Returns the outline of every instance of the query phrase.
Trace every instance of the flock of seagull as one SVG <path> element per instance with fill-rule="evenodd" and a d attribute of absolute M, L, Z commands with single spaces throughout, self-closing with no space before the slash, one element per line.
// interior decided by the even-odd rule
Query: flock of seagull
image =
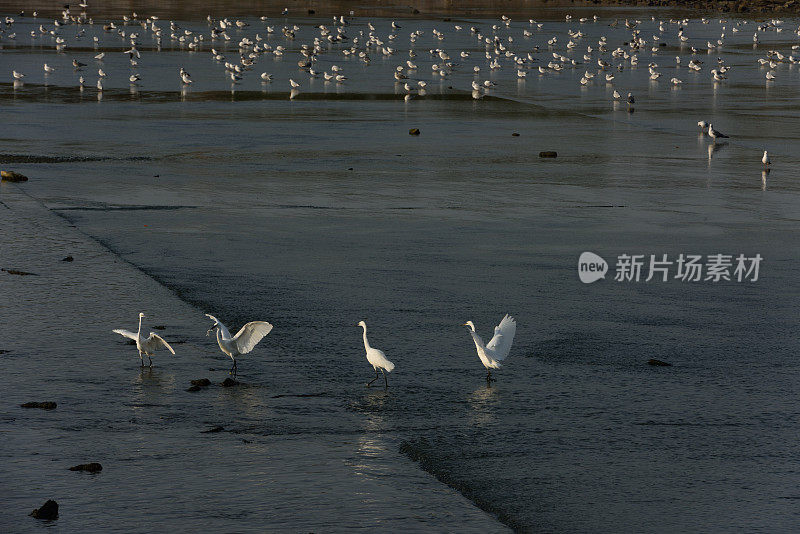
<path fill-rule="evenodd" d="M 403 25 L 393 20 L 386 31 L 379 31 L 373 22 L 336 16 L 330 24 L 315 24 L 315 34 L 296 45 L 305 29 L 284 19 L 282 28 L 263 15 L 260 21 L 207 17 L 207 29 L 182 27 L 175 21 L 164 22 L 155 16 L 141 18 L 137 13 L 98 25 L 86 14 L 87 2 L 80 3 L 81 13 L 72 13 L 68 6 L 51 22 L 41 22 L 36 11 L 30 40 L 50 40 L 61 57 L 66 54 L 73 42 L 91 42 L 97 53 L 93 55 L 97 76 L 93 83 L 87 80 L 89 65 L 75 58 L 70 61 L 80 88 L 93 85 L 100 94 L 108 78 L 103 61 L 111 54 L 120 52 L 119 47 L 100 50 L 99 30 L 123 44 L 121 52 L 129 57 L 130 70 L 127 80 L 133 88 L 142 81 L 143 49 L 160 51 L 164 45 L 195 53 L 208 53 L 233 85 L 240 83 L 266 56 L 278 61 L 297 53 L 297 74 L 287 78 L 290 99 L 295 98 L 312 79 L 320 78 L 326 83 L 344 84 L 349 77 L 335 58 L 368 66 L 377 55 L 384 62 L 397 60 L 393 73 L 395 88 L 402 91 L 406 100 L 425 96 L 429 82 L 447 79 L 457 74 L 473 75 L 469 89 L 476 100 L 493 93 L 497 71 L 511 69 L 521 81 L 531 74 L 546 78 L 568 69 L 581 71 L 580 86 L 603 85 L 612 90 L 611 99 L 633 106 L 636 97 L 628 90 L 626 98 L 614 85 L 620 72 L 638 68 L 640 57 L 649 54 L 647 69 L 649 80 L 656 84 L 667 67 L 679 73 L 685 58 L 677 54 L 674 65 L 659 65 L 658 60 L 669 41 L 683 53 L 692 54 L 685 68 L 694 75 L 704 70 L 703 53 L 711 64 L 708 73 L 713 84 L 725 84 L 732 69 L 721 57 L 709 60 L 728 45 L 732 35 L 752 31 L 752 46 L 758 48 L 763 35 L 785 31 L 800 36 L 800 28 L 788 29 L 780 19 L 761 22 L 719 20 L 718 39 L 693 38 L 689 36 L 698 22 L 688 19 L 655 20 L 612 20 L 608 27 L 624 29 L 619 43 L 612 44 L 605 35 L 589 43 L 585 25 L 600 24 L 597 16 L 575 19 L 566 14 L 567 36 L 544 34 L 546 23 L 530 19 L 520 38 L 507 15 L 488 27 L 453 24 L 448 32 L 432 28 L 427 37 L 439 46 L 420 51 L 423 29 L 403 30 Z M 791 45 L 791 53 L 769 48 L 758 60 L 768 84 L 777 78 L 776 71 L 781 64 L 798 64 L 800 44 Z M 0 25 L 0 42 L 17 40 L 14 17 L 6 16 Z M 457 51 L 443 47 L 455 32 L 468 32 L 472 44 Z M 177 77 L 183 91 L 195 81 L 185 67 L 176 65 Z M 264 70 L 256 75 L 263 85 L 276 81 L 273 74 Z M 725 136 L 709 125 L 701 127 L 714 140 Z M 27 75 L 15 69 L 11 71 L 15 85 L 21 84 Z M 45 78 L 63 66 L 44 62 Z M 684 81 L 673 75 L 669 83 L 678 87 Z M 712 20 L 704 18 L 698 24 L 711 28 Z M 656 28 L 648 38 L 644 28 Z M 424 68 L 430 68 L 430 76 L 422 75 Z M 408 59 L 396 59 L 406 53 Z"/>
<path fill-rule="evenodd" d="M 221 351 L 233 360 L 233 364 L 229 372 L 234 378 L 237 374 L 237 357 L 251 352 L 262 339 L 273 330 L 273 325 L 265 321 L 254 321 L 246 323 L 233 337 L 226 326 L 213 315 L 205 314 L 214 324 L 206 333 L 207 337 L 214 330 L 218 345 Z M 461 326 L 467 326 L 475 345 L 479 359 L 487 370 L 487 383 L 494 381 L 491 375 L 491 370 L 501 368 L 501 363 L 509 354 L 516 331 L 516 322 L 514 318 L 506 314 L 494 330 L 494 334 L 489 343 L 485 343 L 477 333 L 473 321 L 468 321 Z M 153 331 L 146 338 L 142 330 L 142 321 L 145 317 L 145 313 L 139 313 L 138 331 L 134 332 L 123 329 L 114 329 L 113 332 L 119 334 L 135 343 L 140 359 L 140 364 L 144 368 L 144 355 L 148 358 L 149 367 L 153 366 L 152 357 L 157 350 L 165 349 L 174 355 L 175 351 L 167 341 Z M 385 373 L 390 373 L 395 367 L 382 350 L 372 347 L 367 339 L 367 324 L 362 320 L 356 325 L 363 329 L 363 340 L 367 360 L 375 372 L 375 377 L 365 385 L 369 387 L 382 375 L 387 389 L 389 380 Z"/>

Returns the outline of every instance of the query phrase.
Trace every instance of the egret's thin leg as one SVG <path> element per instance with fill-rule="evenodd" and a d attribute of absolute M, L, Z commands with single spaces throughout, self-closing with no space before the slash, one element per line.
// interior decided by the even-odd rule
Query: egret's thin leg
<path fill-rule="evenodd" d="M 149 354 L 148 357 L 149 363 L 149 367 L 151 367 L 152 369 L 153 364 L 152 360 Z"/>
<path fill-rule="evenodd" d="M 143 359 L 142 354 L 143 353 L 139 352 L 140 360 L 140 366 L 143 367 L 144 367 Z"/>
<path fill-rule="evenodd" d="M 486 377 L 487 382 L 491 382 L 494 380 L 491 376 L 491 369 L 488 369 L 487 367 L 487 379 Z"/>
<path fill-rule="evenodd" d="M 383 369 L 381 367 L 381 372 L 383 375 L 385 382 L 385 388 L 388 388 L 388 381 L 387 376 Z"/>
<path fill-rule="evenodd" d="M 379 370 L 375 369 L 376 374 L 375 378 L 366 384 L 366 387 L 370 387 L 373 382 L 379 378 L 378 371 Z"/>

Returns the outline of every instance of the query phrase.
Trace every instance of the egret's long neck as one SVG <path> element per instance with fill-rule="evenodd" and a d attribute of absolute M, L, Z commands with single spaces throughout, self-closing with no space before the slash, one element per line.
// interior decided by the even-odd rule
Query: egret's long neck
<path fill-rule="evenodd" d="M 141 337 L 141 330 L 142 322 L 142 318 L 140 315 L 139 320 L 139 324 L 137 333 L 137 337 Z"/>
<path fill-rule="evenodd" d="M 365 347 L 367 350 L 371 348 L 368 341 L 367 336 L 367 331 L 366 326 L 363 326 L 363 339 Z"/>
<path fill-rule="evenodd" d="M 221 329 L 218 327 L 216 330 L 216 337 L 219 345 L 222 346 L 222 340 Z"/>

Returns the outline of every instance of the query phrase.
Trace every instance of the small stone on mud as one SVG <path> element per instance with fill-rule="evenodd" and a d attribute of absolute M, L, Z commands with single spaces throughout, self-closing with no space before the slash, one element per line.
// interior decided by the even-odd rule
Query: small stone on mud
<path fill-rule="evenodd" d="M 36 276 L 36 274 L 19 270 L 13 269 L 0 268 L 0 271 L 3 271 L 8 273 L 8 274 L 24 276 L 32 276 L 30 275 Z"/>
<path fill-rule="evenodd" d="M 53 520 L 58 518 L 58 505 L 56 501 L 52 500 L 48 500 L 39 508 L 32 511 L 29 515 L 35 518 L 40 519 L 49 520 Z"/>
<path fill-rule="evenodd" d="M 200 386 L 194 385 L 192 386 L 191 386 L 184 391 L 189 392 L 196 392 L 201 390 L 202 389 Z"/>
<path fill-rule="evenodd" d="M 216 433 L 221 432 L 225 430 L 224 427 L 220 426 L 216 426 L 212 428 L 204 431 L 201 433 Z"/>
<path fill-rule="evenodd" d="M 191 380 L 191 385 L 196 386 L 208 386 L 211 384 L 210 380 L 206 378 L 202 378 L 202 379 Z"/>
<path fill-rule="evenodd" d="M 229 387 L 238 385 L 239 383 L 235 380 L 229 377 L 223 381 L 220 385 L 224 387 Z"/>
<path fill-rule="evenodd" d="M 539 157 L 542 158 L 556 158 L 557 156 L 557 152 L 555 151 L 543 151 L 539 153 Z"/>
<path fill-rule="evenodd" d="M 16 172 L 12 171 L 0 171 L 0 177 L 3 181 L 16 182 L 23 182 L 28 180 L 28 177 Z"/>
<path fill-rule="evenodd" d="M 37 408 L 47 410 L 51 410 L 57 408 L 57 403 L 50 401 L 46 401 L 44 402 L 28 402 L 20 405 L 21 407 L 26 408 Z"/>
<path fill-rule="evenodd" d="M 69 255 L 62 259 L 61 261 L 66 262 L 70 262 L 74 261 L 74 260 L 73 256 Z"/>
<path fill-rule="evenodd" d="M 96 473 L 102 471 L 102 464 L 95 462 L 90 463 L 77 465 L 69 468 L 70 471 L 84 471 L 92 473 Z"/>
<path fill-rule="evenodd" d="M 672 364 L 670 363 L 655 359 L 650 359 L 647 363 L 652 366 L 672 366 Z"/>

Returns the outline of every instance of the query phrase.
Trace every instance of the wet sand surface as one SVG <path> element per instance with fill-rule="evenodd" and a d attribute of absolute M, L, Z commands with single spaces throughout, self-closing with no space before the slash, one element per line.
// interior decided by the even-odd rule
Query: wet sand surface
<path fill-rule="evenodd" d="M 306 77 L 297 99 L 289 101 L 288 77 L 295 77 L 299 42 L 285 42 L 291 58 L 265 58 L 239 84 L 231 84 L 206 52 L 192 54 L 173 43 L 143 45 L 142 82 L 129 87 L 125 42 L 103 37 L 109 80 L 103 94 L 77 87 L 67 54 L 54 57 L 47 45 L 4 42 L 3 60 L 32 73 L 22 87 L 0 84 L 6 127 L 0 161 L 32 177 L 19 187 L 112 252 L 138 276 L 122 297 L 92 282 L 80 297 L 112 311 L 75 305 L 95 331 L 94 344 L 62 343 L 63 328 L 37 342 L 44 354 L 86 354 L 99 368 L 75 365 L 76 356 L 20 367 L 35 351 L 17 347 L 2 356 L 4 378 L 20 386 L 8 408 L 53 390 L 40 376 L 91 376 L 84 391 L 65 384 L 65 398 L 88 407 L 59 423 L 82 431 L 99 419 L 125 439 L 146 435 L 130 462 L 153 448 L 166 456 L 139 459 L 140 469 L 167 468 L 169 484 L 153 482 L 154 492 L 165 495 L 178 483 L 216 499 L 215 513 L 259 530 L 267 508 L 286 507 L 277 528 L 348 530 L 335 516 L 321 515 L 345 487 L 361 492 L 360 472 L 377 473 L 367 496 L 342 503 L 336 511 L 369 529 L 387 518 L 384 499 L 421 504 L 414 480 L 397 487 L 393 477 L 420 466 L 510 527 L 522 531 L 571 532 L 786 531 L 796 524 L 798 363 L 797 319 L 800 201 L 798 180 L 797 65 L 780 63 L 776 83 L 767 83 L 756 59 L 772 48 L 792 53 L 793 32 L 763 32 L 755 49 L 744 30 L 721 50 L 690 52 L 718 35 L 724 23 L 688 23 L 689 44 L 678 44 L 672 26 L 665 47 L 642 53 L 640 64 L 617 73 L 614 84 L 579 85 L 584 65 L 519 80 L 509 66 L 489 73 L 471 37 L 431 20 L 417 23 L 425 32 L 412 81 L 427 80 L 428 96 L 407 101 L 391 76 L 403 53 L 363 66 L 331 52 L 320 57 L 325 69 L 341 64 L 350 78 L 342 87 Z M 614 282 L 618 254 L 760 254 L 764 258 L 758 282 Z M 273 322 L 275 330 L 240 365 L 240 388 L 184 393 L 190 378 L 224 379 L 229 364 L 205 332 L 210 312 L 233 328 L 255 318 Z M 149 311 L 167 339 L 185 340 L 175 358 L 160 356 L 152 377 L 139 373 L 135 351 L 108 331 L 134 327 L 138 311 Z M 520 323 L 511 356 L 490 388 L 463 322 L 473 319 L 484 339 L 507 311 Z M 268 470 L 267 479 L 285 481 L 273 494 L 257 476 L 241 489 L 241 506 L 223 493 L 214 476 L 236 480 L 274 468 L 283 476 L 309 464 L 325 466 L 317 503 L 296 497 L 305 487 Z M 356 323 L 364 318 L 370 326 L 370 341 L 396 363 L 388 393 L 362 387 L 371 376 Z M 528 20 L 516 21 L 508 32 L 525 51 L 541 45 L 536 62 L 548 62 L 546 39 L 559 34 L 562 54 L 568 28 L 562 13 L 527 41 Z M 432 28 L 447 30 L 447 51 L 469 50 L 473 56 L 444 80 L 431 76 Z M 608 260 L 611 271 L 603 281 L 584 286 L 576 275 L 578 255 L 591 250 Z M 609 16 L 581 27 L 587 46 L 607 34 L 611 50 L 630 36 Z M 475 523 L 444 503 L 442 524 L 415 523 L 409 528 L 461 531 Z M 184 527 L 173 502 L 139 497 L 165 525 Z M 17 451 L 29 453 L 37 428 L 10 414 Z M 470 96 L 473 63 L 496 85 L 479 101 Z M 707 70 L 718 56 L 733 67 L 726 82 L 714 84 Z M 713 144 L 694 124 L 708 119 L 732 138 Z M 170 299 L 153 303 L 139 296 L 159 287 L 142 271 L 168 288 Z M 38 463 L 13 465 L 8 477 L 42 476 Z M 253 446 L 270 459 L 272 439 L 290 456 L 272 463 L 250 454 Z M 613 89 L 636 94 L 636 106 L 610 101 Z M 317 19 L 294 19 L 304 36 L 313 35 Z M 46 57 L 62 66 L 46 80 L 39 72 Z M 214 463 L 191 444 L 216 444 Z M 176 75 L 181 64 L 196 83 L 182 88 Z M 660 63 L 661 81 L 648 80 L 647 62 Z M 84 44 L 73 55 L 91 64 L 94 49 Z M 761 150 L 773 154 L 772 172 L 762 172 Z M 429 520 L 408 508 L 396 521 Z M 273 72 L 277 81 L 263 85 L 256 75 L 263 69 Z M 705 62 L 700 75 L 685 68 L 692 57 Z M 51 494 L 25 498 L 24 513 Z M 64 466 L 103 458 L 65 456 Z M 421 484 L 425 491 L 452 497 L 449 489 Z M 140 519 L 132 506 L 123 511 L 128 525 Z M 377 32 L 388 33 L 391 19 L 376 19 Z M 233 432 L 199 434 L 217 423 Z M 658 25 L 646 19 L 640 28 L 647 37 Z M 367 27 L 363 18 L 350 24 L 351 35 Z M 649 358 L 669 361 L 673 367 L 649 367 Z M 43 272 L 42 263 L 9 267 Z M 538 158 L 541 150 L 557 150 L 556 159 Z M 665 82 L 674 74 L 685 80 L 679 88 Z M 76 479 L 61 471 L 65 492 Z M 26 412 L 46 422 L 58 414 Z M 467 20 L 488 29 L 497 20 Z M 32 321 L 19 321 L 10 327 L 22 332 Z M 208 516 L 194 499 L 199 523 Z M 211 472 L 195 478 L 193 464 Z M 319 454 L 311 463 L 303 446 Z"/>
<path fill-rule="evenodd" d="M 376 422 L 387 394 L 382 391 L 366 392 L 360 397 L 362 417 L 339 430 L 306 425 L 307 419 L 325 419 L 327 413 L 340 411 L 341 398 L 336 386 L 310 389 L 315 396 L 280 395 L 276 389 L 242 378 L 240 386 L 224 388 L 218 385 L 229 365 L 211 353 L 194 330 L 206 318 L 167 289 L 63 221 L 13 184 L 0 185 L 0 248 L 4 267 L 35 274 L 26 276 L 2 273 L 3 351 L 0 366 L 6 384 L 0 416 L 3 504 L 0 525 L 5 532 L 30 532 L 53 527 L 62 531 L 103 532 L 158 531 L 166 529 L 250 532 L 284 531 L 447 530 L 457 523 L 459 531 L 502 532 L 506 528 L 400 455 L 394 439 L 385 437 Z M 156 322 L 178 354 L 158 353 L 153 368 L 140 369 L 135 347 L 109 331 L 114 327 L 133 328 L 138 310 L 146 312 L 148 328 Z M 50 525 L 26 516 L 50 497 L 60 504 L 60 518 Z M 104 470 L 96 475 L 72 472 L 66 468 L 91 461 L 101 462 Z M 19 408 L 21 403 L 47 399 L 59 405 L 52 411 Z M 185 392 L 191 379 L 210 377 L 215 383 L 199 392 Z M 220 425 L 223 432 L 202 433 Z M 74 262 L 60 261 L 70 254 Z"/>

